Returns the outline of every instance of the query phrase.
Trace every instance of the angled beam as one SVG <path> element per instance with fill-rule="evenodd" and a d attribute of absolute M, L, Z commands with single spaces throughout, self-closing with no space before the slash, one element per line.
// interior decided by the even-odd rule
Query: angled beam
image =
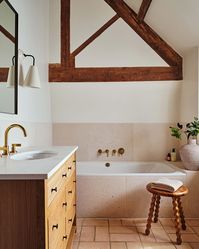
<path fill-rule="evenodd" d="M 137 18 L 139 22 L 142 22 L 144 19 L 146 15 L 152 1 L 153 0 L 143 0 L 139 10 Z"/>
<path fill-rule="evenodd" d="M 142 23 L 139 23 L 137 19 L 137 14 L 122 0 L 104 0 L 128 25 L 150 46 L 168 65 L 173 66 L 182 66 L 182 57 L 175 52 L 162 38 L 143 21 Z"/>
<path fill-rule="evenodd" d="M 76 56 L 91 43 L 98 37 L 107 29 L 120 18 L 117 14 L 114 16 L 108 21 L 99 29 L 91 36 L 82 44 L 75 50 L 72 53 L 73 56 Z"/>
<path fill-rule="evenodd" d="M 8 39 L 14 43 L 15 43 L 15 37 L 11 34 L 1 25 L 0 26 L 0 32 L 2 32 Z"/>
<path fill-rule="evenodd" d="M 130 81 L 150 81 L 173 80 L 182 80 L 182 74 L 181 70 L 177 67 L 125 67 L 93 68 L 65 68 L 59 64 L 49 64 L 49 82 L 108 82 L 115 81 L 113 82 Z"/>

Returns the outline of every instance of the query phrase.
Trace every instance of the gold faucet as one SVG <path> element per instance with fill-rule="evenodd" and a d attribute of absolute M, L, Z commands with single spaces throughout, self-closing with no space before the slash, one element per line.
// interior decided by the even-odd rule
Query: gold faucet
<path fill-rule="evenodd" d="M 27 135 L 26 131 L 24 127 L 18 124 L 14 124 L 10 125 L 5 131 L 4 138 L 4 146 L 2 147 L 0 147 L 0 151 L 1 150 L 3 151 L 2 155 L 8 155 L 9 153 L 8 138 L 9 131 L 13 128 L 20 128 L 23 132 L 25 137 L 27 137 Z M 16 148 L 18 145 L 18 147 L 22 145 L 20 144 L 13 144 L 12 147 L 12 151 L 10 152 L 14 153 L 16 152 Z"/>

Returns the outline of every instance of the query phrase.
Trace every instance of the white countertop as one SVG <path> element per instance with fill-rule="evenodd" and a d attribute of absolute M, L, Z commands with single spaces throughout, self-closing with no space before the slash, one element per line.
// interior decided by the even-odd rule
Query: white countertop
<path fill-rule="evenodd" d="M 42 179 L 47 179 L 55 173 L 63 164 L 78 148 L 77 146 L 56 146 L 54 147 L 36 147 L 26 148 L 25 150 L 21 150 L 20 152 L 41 150 L 44 151 L 51 151 L 57 153 L 55 156 L 43 159 L 29 160 L 14 160 L 10 159 L 10 156 L 0 158 L 0 180 L 19 180 Z"/>

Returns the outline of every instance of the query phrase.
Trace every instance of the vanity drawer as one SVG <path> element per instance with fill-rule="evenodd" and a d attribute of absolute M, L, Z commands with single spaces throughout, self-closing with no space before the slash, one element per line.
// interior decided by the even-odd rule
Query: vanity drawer
<path fill-rule="evenodd" d="M 75 182 L 76 178 L 76 174 L 74 170 L 69 180 L 66 185 L 66 199 L 68 204 L 70 204 L 73 196 L 75 193 L 75 188 L 76 184 Z"/>
<path fill-rule="evenodd" d="M 52 201 L 60 192 L 63 184 L 66 183 L 66 182 L 68 178 L 67 170 L 65 165 L 64 165 L 48 180 L 47 184 L 48 194 L 48 207 Z"/>
<path fill-rule="evenodd" d="M 76 164 L 76 158 L 74 153 L 65 163 L 65 167 L 67 168 L 67 170 L 68 175 L 69 177 L 75 168 Z"/>
<path fill-rule="evenodd" d="M 59 215 L 57 215 L 50 217 L 48 220 L 48 227 L 49 245 L 49 249 L 53 249 L 58 248 L 56 249 L 60 248 L 60 244 L 63 244 L 65 235 L 66 235 L 66 227 L 65 220 L 64 216 L 60 217 Z"/>
<path fill-rule="evenodd" d="M 73 223 L 76 211 L 75 200 L 75 195 L 74 195 L 70 206 L 67 210 L 66 217 L 66 233 L 69 234 L 70 234 L 70 233 Z"/>
<path fill-rule="evenodd" d="M 66 199 L 66 195 L 64 190 L 64 186 L 61 191 L 57 195 L 55 199 L 53 200 L 48 208 L 48 217 L 51 217 L 58 214 L 61 218 L 61 216 L 65 216 L 65 211 L 66 213 L 68 203 L 67 203 Z"/>

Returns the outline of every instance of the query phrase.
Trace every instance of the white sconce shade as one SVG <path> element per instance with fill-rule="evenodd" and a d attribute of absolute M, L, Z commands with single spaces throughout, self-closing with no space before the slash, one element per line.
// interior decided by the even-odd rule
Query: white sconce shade
<path fill-rule="evenodd" d="M 20 86 L 24 86 L 24 72 L 22 64 L 20 62 L 19 67 L 19 74 L 18 81 Z"/>
<path fill-rule="evenodd" d="M 10 88 L 14 87 L 15 83 L 15 66 L 11 66 L 9 69 L 7 81 L 6 87 L 9 88 Z"/>
<path fill-rule="evenodd" d="M 28 72 L 26 77 L 25 79 L 24 86 L 28 87 L 37 88 L 41 88 L 40 79 L 38 70 L 37 66 L 33 65 L 31 65 Z"/>

